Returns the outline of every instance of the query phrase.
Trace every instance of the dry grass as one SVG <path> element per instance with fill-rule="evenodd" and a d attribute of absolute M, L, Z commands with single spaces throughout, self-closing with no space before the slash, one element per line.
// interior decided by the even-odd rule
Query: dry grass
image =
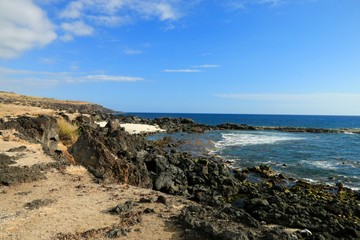
<path fill-rule="evenodd" d="M 38 107 L 29 106 L 25 106 L 13 104 L 0 104 L 0 118 L 7 117 L 14 117 L 23 115 L 32 116 L 36 116 L 44 114 L 47 115 L 52 115 L 55 111 L 51 109 L 46 109 Z"/>
<path fill-rule="evenodd" d="M 62 118 L 58 118 L 57 121 L 57 122 L 59 129 L 59 137 L 61 141 L 65 146 L 69 146 L 76 142 L 76 141 L 78 138 L 78 127 L 74 125 L 73 125 Z"/>
<path fill-rule="evenodd" d="M 79 105 L 89 104 L 88 102 L 72 100 L 60 100 L 51 98 L 39 97 L 33 96 L 29 96 L 8 92 L 0 91 L 0 97 L 2 98 L 9 99 L 21 101 L 26 101 L 30 102 L 34 101 L 38 102 L 38 101 L 42 102 L 59 103 L 67 103 Z"/>

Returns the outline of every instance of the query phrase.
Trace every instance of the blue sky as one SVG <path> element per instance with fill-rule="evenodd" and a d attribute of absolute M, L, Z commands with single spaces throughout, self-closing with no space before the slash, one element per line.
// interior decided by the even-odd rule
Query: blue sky
<path fill-rule="evenodd" d="M 85 0 L 0 0 L 0 90 L 45 97 L 91 101 L 119 111 L 136 112 L 242 113 L 360 115 L 360 0 L 223 0 Z"/>

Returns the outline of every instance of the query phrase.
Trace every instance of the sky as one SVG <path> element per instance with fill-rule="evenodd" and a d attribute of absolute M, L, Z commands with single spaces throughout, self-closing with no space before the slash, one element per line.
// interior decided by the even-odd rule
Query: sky
<path fill-rule="evenodd" d="M 97 103 L 118 111 L 135 112 L 274 114 L 360 115 L 360 0 L 112 0 L 0 0 L 0 91 L 10 91 L 22 94 L 70 100 L 82 100 Z"/>

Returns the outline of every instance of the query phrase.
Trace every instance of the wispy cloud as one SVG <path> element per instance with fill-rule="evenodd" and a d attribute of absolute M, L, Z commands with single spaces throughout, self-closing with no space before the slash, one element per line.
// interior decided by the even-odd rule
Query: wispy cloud
<path fill-rule="evenodd" d="M 125 48 L 123 51 L 124 54 L 129 55 L 138 55 L 143 53 L 143 51 L 138 49 L 135 49 Z"/>
<path fill-rule="evenodd" d="M 162 70 L 162 72 L 175 73 L 189 73 L 204 72 L 202 71 L 208 68 L 216 68 L 220 67 L 220 65 L 214 64 L 203 64 L 201 65 L 197 65 L 190 67 L 192 68 L 178 69 L 168 69 Z"/>
<path fill-rule="evenodd" d="M 181 18 L 184 14 L 185 9 L 196 4 L 198 0 L 194 1 L 190 3 L 184 0 L 150 0 L 146 1 L 140 0 L 134 0 L 130 1 L 124 0 L 71 0 L 59 14 L 60 19 L 74 23 L 82 23 L 82 29 L 87 29 L 87 34 L 80 34 L 84 31 L 69 31 L 74 34 L 67 34 L 69 33 L 68 29 L 64 29 L 62 24 L 62 28 L 65 32 L 65 40 L 70 40 L 75 36 L 91 35 L 90 28 L 94 29 L 93 24 L 105 26 L 117 26 L 124 25 L 135 22 L 139 19 L 147 20 L 152 19 L 156 19 L 167 22 L 172 22 Z M 70 27 L 76 27 L 74 24 Z"/>
<path fill-rule="evenodd" d="M 55 28 L 42 9 L 29 0 L 6 1 L 2 0 L 0 3 L 0 27 L 1 31 L 0 38 L 0 58 L 8 59 L 18 57 L 23 52 L 32 48 L 45 46 L 55 40 L 57 36 L 55 32 Z"/>
<path fill-rule="evenodd" d="M 83 80 L 88 81 L 86 80 L 95 81 L 100 81 L 98 82 L 105 81 L 124 82 L 131 82 L 140 81 L 144 79 L 140 77 L 122 76 L 121 76 L 103 75 L 88 75 L 79 79 Z"/>
<path fill-rule="evenodd" d="M 220 67 L 220 65 L 214 64 L 204 64 L 202 65 L 198 65 L 192 67 L 194 68 L 216 68 Z"/>
<path fill-rule="evenodd" d="M 93 34 L 94 30 L 91 26 L 88 25 L 81 21 L 76 21 L 72 22 L 61 23 L 61 28 L 64 32 L 64 34 L 65 35 L 61 36 L 61 40 L 65 41 L 69 41 L 73 40 L 74 36 L 89 36 Z"/>
<path fill-rule="evenodd" d="M 144 80 L 143 78 L 134 76 L 111 75 L 103 74 L 94 74 L 83 72 L 58 72 L 36 71 L 32 71 L 19 69 L 3 68 L 0 67 L 0 83 L 10 85 L 15 83 L 20 86 L 39 86 L 43 85 L 48 87 L 63 84 L 76 83 L 101 82 L 135 82 Z"/>
<path fill-rule="evenodd" d="M 227 0 L 226 2 L 225 0 L 225 5 L 231 9 L 245 9 L 251 5 L 255 5 L 253 4 L 260 5 L 267 5 L 273 7 L 277 7 L 287 2 L 289 0 Z"/>
<path fill-rule="evenodd" d="M 166 69 L 161 72 L 174 73 L 190 73 L 201 72 L 201 70 L 197 69 Z"/>

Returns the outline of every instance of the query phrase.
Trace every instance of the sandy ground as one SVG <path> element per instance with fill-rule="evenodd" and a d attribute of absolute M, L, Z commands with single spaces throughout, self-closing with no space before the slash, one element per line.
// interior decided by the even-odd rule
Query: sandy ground
<path fill-rule="evenodd" d="M 121 239 L 180 239 L 181 230 L 170 220 L 171 216 L 178 215 L 185 204 L 194 204 L 183 198 L 167 195 L 147 189 L 138 188 L 122 184 L 103 185 L 95 183 L 93 178 L 84 167 L 71 166 L 61 170 L 51 169 L 46 174 L 46 179 L 33 182 L 9 186 L 0 186 L 0 239 L 23 239 L 106 239 L 105 234 L 111 229 L 124 227 L 131 230 L 127 236 Z M 0 153 L 12 156 L 16 154 L 23 154 L 17 157 L 17 164 L 29 166 L 36 163 L 44 163 L 54 161 L 42 152 L 40 145 L 30 143 L 17 139 L 10 132 L 1 136 L 0 141 Z M 128 217 L 124 218 L 120 215 L 110 215 L 108 210 L 131 199 L 135 204 Z M 7 152 L 10 148 L 26 146 L 26 150 L 20 153 Z M 167 205 L 155 202 L 159 195 L 166 196 Z M 90 232 L 87 238 L 75 238 L 86 231 Z M 138 203 L 142 197 L 151 201 L 147 203 Z M 153 213 L 144 214 L 146 208 L 154 209 Z M 130 224 L 132 217 L 142 220 Z"/>
<path fill-rule="evenodd" d="M 9 166 L 26 166 L 30 167 L 36 164 L 44 164 L 49 163 L 54 161 L 53 159 L 46 155 L 44 153 L 41 145 L 39 144 L 30 143 L 26 141 L 20 139 L 14 136 L 15 130 L 1 130 L 2 134 L 0 137 L 0 152 L 9 156 L 17 158 L 16 163 Z M 20 151 L 9 152 L 10 149 L 21 148 L 22 147 L 25 149 Z"/>
<path fill-rule="evenodd" d="M 125 128 L 126 131 L 131 134 L 147 133 L 154 132 L 159 132 L 166 131 L 157 126 L 153 125 L 141 124 L 136 124 L 127 123 L 123 124 L 120 124 L 121 127 Z"/>
<path fill-rule="evenodd" d="M 161 132 L 166 131 L 157 126 L 157 125 L 139 124 L 127 123 L 123 123 L 119 125 L 125 129 L 125 131 L 126 131 L 131 134 L 150 133 L 157 132 Z M 103 121 L 99 122 L 95 122 L 101 127 L 105 127 L 108 122 L 106 121 Z"/>

